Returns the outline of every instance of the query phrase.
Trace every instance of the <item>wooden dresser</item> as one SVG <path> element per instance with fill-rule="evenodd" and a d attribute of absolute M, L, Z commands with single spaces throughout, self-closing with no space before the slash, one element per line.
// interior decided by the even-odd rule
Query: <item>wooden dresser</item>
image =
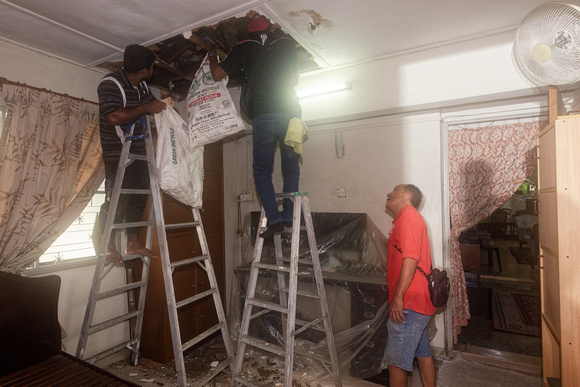
<path fill-rule="evenodd" d="M 566 115 L 557 89 L 551 86 L 549 95 L 550 115 L 549 124 L 540 131 L 538 138 L 539 217 L 542 318 L 543 386 L 554 386 L 575 387 L 580 386 L 580 115 Z"/>

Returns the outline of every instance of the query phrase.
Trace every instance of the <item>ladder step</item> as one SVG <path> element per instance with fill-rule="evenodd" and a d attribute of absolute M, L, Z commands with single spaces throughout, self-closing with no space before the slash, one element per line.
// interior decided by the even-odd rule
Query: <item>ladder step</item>
<path fill-rule="evenodd" d="M 273 344 L 267 342 L 260 339 L 254 338 L 247 335 L 241 335 L 240 340 L 245 343 L 254 347 L 276 354 L 280 356 L 285 356 L 285 350 L 283 347 Z M 238 354 L 238 356 L 243 356 L 243 354 Z"/>
<path fill-rule="evenodd" d="M 250 298 L 246 300 L 246 304 L 247 304 L 260 307 L 271 310 L 277 311 L 281 313 L 288 314 L 289 312 L 287 307 L 284 307 L 278 304 L 266 301 L 259 300 L 254 298 Z"/>
<path fill-rule="evenodd" d="M 89 335 L 95 333 L 104 329 L 106 329 L 124 322 L 143 314 L 143 311 L 136 310 L 138 311 L 131 312 L 115 318 L 90 326 L 87 331 Z"/>
<path fill-rule="evenodd" d="M 203 332 L 187 342 L 183 344 L 182 345 L 182 351 L 185 351 L 206 338 L 210 336 L 224 327 L 226 325 L 223 323 L 218 323 L 209 329 Z"/>
<path fill-rule="evenodd" d="M 294 198 L 297 196 L 308 196 L 308 193 L 306 192 L 288 192 L 286 193 L 277 193 L 274 195 L 278 198 Z"/>
<path fill-rule="evenodd" d="M 312 260 L 310 259 L 298 259 L 298 264 L 313 266 Z M 279 258 L 279 259 L 285 262 L 290 262 L 291 260 L 290 258 L 284 257 Z"/>
<path fill-rule="evenodd" d="M 315 299 L 319 299 L 319 298 L 318 294 L 302 290 L 298 289 L 296 294 L 302 296 L 311 298 Z M 284 288 L 280 288 L 280 291 L 286 293 L 290 290 L 286 287 Z"/>
<path fill-rule="evenodd" d="M 212 372 L 202 379 L 196 381 L 196 385 L 203 386 L 207 384 L 207 383 L 221 372 L 232 363 L 232 359 L 227 359 L 222 362 L 212 369 Z"/>
<path fill-rule="evenodd" d="M 147 161 L 147 156 L 145 155 L 141 155 L 133 153 L 129 153 L 128 156 L 129 159 L 134 160 L 140 160 Z"/>
<path fill-rule="evenodd" d="M 286 266 L 262 263 L 254 262 L 253 264 L 253 268 L 258 268 L 267 270 L 271 270 L 280 272 L 284 272 L 288 273 L 290 272 L 290 268 Z"/>
<path fill-rule="evenodd" d="M 176 308 L 180 308 L 184 306 L 192 303 L 209 296 L 217 292 L 217 289 L 213 288 L 212 288 L 208 290 L 191 297 L 187 298 L 176 303 Z"/>
<path fill-rule="evenodd" d="M 125 293 L 128 291 L 144 286 L 147 283 L 144 281 L 138 281 L 140 282 L 136 282 L 128 284 L 118 288 L 103 292 L 100 292 L 95 295 L 97 300 L 101 300 L 107 298 L 117 295 Z"/>
<path fill-rule="evenodd" d="M 151 191 L 150 189 L 121 189 L 120 192 L 122 194 L 139 194 L 148 195 L 152 192 Z"/>
<path fill-rule="evenodd" d="M 171 229 L 188 228 L 195 227 L 200 225 L 200 222 L 186 222 L 184 223 L 179 223 L 169 224 L 165 224 L 165 229 L 167 230 Z"/>
<path fill-rule="evenodd" d="M 209 255 L 202 255 L 204 256 L 200 256 L 181 260 L 172 262 L 170 264 L 171 268 L 174 268 L 183 266 L 209 259 Z"/>
<path fill-rule="evenodd" d="M 139 341 L 136 339 L 132 339 L 118 345 L 114 347 L 110 348 L 91 357 L 84 360 L 92 364 L 111 355 L 124 349 L 128 349 L 134 352 L 133 345 Z"/>
<path fill-rule="evenodd" d="M 151 221 L 143 221 L 139 222 L 123 223 L 113 224 L 112 228 L 115 229 L 135 228 L 140 227 L 147 227 L 155 224 L 154 223 L 152 219 Z"/>

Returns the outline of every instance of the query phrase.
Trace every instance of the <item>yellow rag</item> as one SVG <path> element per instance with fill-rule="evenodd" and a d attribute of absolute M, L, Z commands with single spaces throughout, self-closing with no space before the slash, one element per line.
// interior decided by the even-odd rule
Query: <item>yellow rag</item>
<path fill-rule="evenodd" d="M 304 121 L 299 118 L 295 117 L 290 120 L 288 128 L 284 142 L 285 144 L 294 148 L 294 152 L 300 155 L 302 154 L 303 145 L 304 137 L 308 132 L 308 128 Z"/>

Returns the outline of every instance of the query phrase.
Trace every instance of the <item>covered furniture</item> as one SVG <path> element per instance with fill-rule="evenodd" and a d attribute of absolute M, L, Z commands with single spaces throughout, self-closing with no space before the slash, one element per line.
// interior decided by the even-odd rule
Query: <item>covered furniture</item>
<path fill-rule="evenodd" d="M 340 366 L 343 373 L 362 379 L 382 373 L 381 362 L 386 344 L 387 334 L 386 328 L 388 291 L 386 279 L 386 237 L 365 213 L 321 213 L 313 212 L 312 217 L 327 299 Z M 234 268 L 234 284 L 230 314 L 230 327 L 233 337 L 237 339 L 246 292 L 254 246 L 259 224 L 260 212 L 254 212 L 247 215 L 244 226 L 242 257 L 242 265 Z M 300 382 L 312 383 L 325 373 L 324 367 L 311 359 L 324 355 L 324 346 L 312 346 L 310 342 L 324 338 L 309 330 L 296 335 L 296 364 L 301 364 L 304 368 L 297 372 L 304 375 Z M 314 289 L 310 265 L 299 265 L 300 277 L 295 317 L 299 320 L 312 321 L 320 316 L 317 302 L 307 295 L 308 289 Z M 256 318 L 250 328 L 251 336 L 279 346 L 284 327 L 283 318 L 279 313 L 268 313 Z M 265 301 L 279 303 L 277 274 L 265 271 L 260 273 L 256 287 L 256 298 Z M 275 248 L 273 238 L 269 238 L 263 243 L 262 263 L 275 263 Z M 310 256 L 306 232 L 300 234 L 300 248 L 299 259 L 307 261 Z M 281 235 L 282 249 L 287 252 L 291 249 L 290 233 Z"/>
<path fill-rule="evenodd" d="M 110 373 L 61 351 L 61 331 L 57 315 L 58 300 L 60 285 L 60 277 L 54 275 L 43 277 L 29 278 L 1 272 L 0 274 L 0 386 L 22 385 L 27 386 L 78 386 L 85 385 L 118 386 L 137 386 Z"/>

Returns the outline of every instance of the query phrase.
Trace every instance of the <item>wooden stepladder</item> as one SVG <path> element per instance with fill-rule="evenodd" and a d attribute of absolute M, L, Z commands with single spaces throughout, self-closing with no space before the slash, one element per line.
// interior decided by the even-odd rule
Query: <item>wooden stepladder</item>
<path fill-rule="evenodd" d="M 133 136 L 133 128 L 125 137 L 109 209 L 104 228 L 103 238 L 98 255 L 98 261 L 94 276 L 77 350 L 76 356 L 92 363 L 125 349 L 130 349 L 132 363 L 137 366 L 139 359 L 142 327 L 149 270 L 150 258 L 139 255 L 123 256 L 124 261 L 139 258 L 143 261 L 141 277 L 139 281 L 122 285 L 112 289 L 103 290 L 102 281 L 113 269 L 114 265 L 106 260 L 107 247 L 113 230 L 134 227 L 147 227 L 145 248 L 152 249 L 154 229 L 156 226 L 162 268 L 177 375 L 178 385 L 185 387 L 187 383 L 184 360 L 184 351 L 217 332 L 221 332 L 227 356 L 225 360 L 213 368 L 212 372 L 200 380 L 196 381 L 196 385 L 202 386 L 217 375 L 233 365 L 234 353 L 224 310 L 219 291 L 201 218 L 199 208 L 192 208 L 192 221 L 184 223 L 166 224 L 163 215 L 162 197 L 156 165 L 152 140 L 148 133 L 138 136 Z M 178 318 L 178 309 L 212 296 L 219 323 L 185 343 L 181 341 L 181 331 Z M 186 299 L 176 301 L 173 279 L 174 268 L 198 264 L 207 274 L 210 285 L 209 289 Z M 113 223 L 120 196 L 124 194 L 151 194 L 152 203 L 147 221 L 131 223 Z M 202 255 L 171 262 L 167 237 L 167 230 L 190 229 L 198 236 Z M 129 340 L 113 346 L 95 355 L 86 356 L 86 349 L 89 336 L 128 322 L 131 328 Z M 95 311 L 98 302 L 126 294 L 129 300 L 136 300 L 136 305 L 120 315 L 94 323 Z M 150 189 L 121 189 L 126 169 L 135 160 L 147 161 L 150 179 Z M 132 141 L 143 138 L 146 146 L 146 156 L 130 153 Z M 137 291 L 139 300 L 134 297 Z"/>
<path fill-rule="evenodd" d="M 284 357 L 284 387 L 291 387 L 294 358 L 296 351 L 294 338 L 308 330 L 318 330 L 318 333 L 323 333 L 327 344 L 328 356 L 315 356 L 330 373 L 334 380 L 336 386 L 341 386 L 341 376 L 323 280 L 307 193 L 294 193 L 276 194 L 277 198 L 291 199 L 294 203 L 293 222 L 290 257 L 284 257 L 280 233 L 274 236 L 276 259 L 275 264 L 261 262 L 264 239 L 258 235 L 255 244 L 243 311 L 232 380 L 232 387 L 238 384 L 252 386 L 259 384 L 243 373 L 243 364 L 247 345 Z M 283 346 L 277 345 L 249 335 L 252 320 L 269 313 L 279 313 L 283 322 Z M 259 276 L 266 272 L 275 273 L 278 281 L 278 302 L 256 298 L 256 288 Z M 320 316 L 310 321 L 297 319 L 297 295 L 316 300 L 319 306 Z M 310 259 L 299 259 L 300 233 L 302 229 L 306 230 L 310 254 Z M 305 290 L 301 285 L 300 276 L 314 277 L 315 286 Z M 262 207 L 258 234 L 266 229 L 267 220 Z M 301 214 L 303 214 L 305 228 L 300 228 Z"/>

